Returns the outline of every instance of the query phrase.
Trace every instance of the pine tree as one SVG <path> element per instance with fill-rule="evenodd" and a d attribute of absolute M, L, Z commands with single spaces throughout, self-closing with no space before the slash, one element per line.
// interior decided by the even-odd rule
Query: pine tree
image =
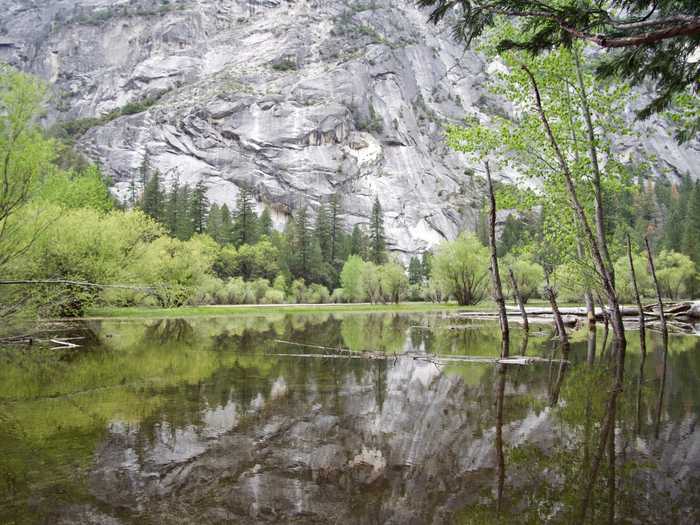
<path fill-rule="evenodd" d="M 315 229 L 315 236 L 318 242 L 323 262 L 332 263 L 332 248 L 331 225 L 326 207 L 321 205 L 317 213 Z"/>
<path fill-rule="evenodd" d="M 191 197 L 190 202 L 189 214 L 192 222 L 192 228 L 194 233 L 204 233 L 206 228 L 209 209 L 209 202 L 206 193 L 206 189 L 203 181 L 199 181 L 196 185 Z"/>
<path fill-rule="evenodd" d="M 700 181 L 695 181 L 694 188 L 689 198 L 687 206 L 687 213 L 685 219 L 685 226 L 682 241 L 682 252 L 689 256 L 695 263 L 697 267 L 700 267 Z"/>
<path fill-rule="evenodd" d="M 129 185 L 128 202 L 129 208 L 134 208 L 137 204 L 137 192 L 135 178 L 132 174 L 132 176 Z"/>
<path fill-rule="evenodd" d="M 412 256 L 409 263 L 408 270 L 408 278 L 410 284 L 420 284 L 423 279 L 423 271 L 421 263 L 418 257 Z"/>
<path fill-rule="evenodd" d="M 193 229 L 193 223 L 189 214 L 190 208 L 191 191 L 188 185 L 184 185 L 179 188 L 177 199 L 177 217 L 175 227 L 175 235 L 178 239 L 183 240 L 190 239 L 194 232 Z"/>
<path fill-rule="evenodd" d="M 363 260 L 367 260 L 368 256 L 368 239 L 361 225 L 357 224 L 353 227 L 351 235 L 350 250 L 350 254 L 360 256 Z"/>
<path fill-rule="evenodd" d="M 682 252 L 685 229 L 679 225 L 685 224 L 688 208 L 688 204 L 693 188 L 692 183 L 689 177 L 685 176 L 682 180 L 679 188 L 672 187 L 670 209 L 666 223 L 664 239 L 664 246 L 668 249 L 678 252 Z"/>
<path fill-rule="evenodd" d="M 369 244 L 369 252 L 370 260 L 376 264 L 383 264 L 386 260 L 386 245 L 382 209 L 378 197 L 376 197 L 372 209 L 370 221 Z"/>
<path fill-rule="evenodd" d="M 218 243 L 223 244 L 221 237 L 222 216 L 221 209 L 216 203 L 211 204 L 207 218 L 206 233 Z"/>
<path fill-rule="evenodd" d="M 260 236 L 264 236 L 271 237 L 273 229 L 273 224 L 270 211 L 267 205 L 262 212 L 258 220 L 258 231 Z"/>
<path fill-rule="evenodd" d="M 237 208 L 234 215 L 232 234 L 232 241 L 237 247 L 246 244 L 254 244 L 257 239 L 257 217 L 254 211 L 253 204 L 253 198 L 250 189 L 244 184 L 240 189 L 237 204 Z"/>
<path fill-rule="evenodd" d="M 429 251 L 423 252 L 421 260 L 422 274 L 423 279 L 428 280 L 430 279 L 432 270 L 432 260 L 433 254 Z"/>
<path fill-rule="evenodd" d="M 219 238 L 219 242 L 222 244 L 227 244 L 232 242 L 233 230 L 233 226 L 231 214 L 228 207 L 225 203 L 224 205 L 222 205 L 220 210 L 221 222 Z"/>
<path fill-rule="evenodd" d="M 312 240 L 312 236 L 309 223 L 307 208 L 305 206 L 298 210 L 294 218 L 294 248 L 296 253 L 297 263 L 297 273 L 304 276 L 308 269 L 308 265 L 311 258 Z"/>
<path fill-rule="evenodd" d="M 144 189 L 141 205 L 141 209 L 148 215 L 154 219 L 162 222 L 163 218 L 163 205 L 164 197 L 160 182 L 160 175 L 158 171 L 154 171 L 149 177 Z"/>
<path fill-rule="evenodd" d="M 139 172 L 141 180 L 142 187 L 144 188 L 144 192 L 149 179 L 151 172 L 150 157 L 148 151 L 146 151 L 142 160 L 142 162 L 139 168 Z"/>
<path fill-rule="evenodd" d="M 163 222 L 171 235 L 175 237 L 178 223 L 179 208 L 180 188 L 179 179 L 175 178 L 165 199 Z"/>
<path fill-rule="evenodd" d="M 343 250 L 343 227 L 341 213 L 342 215 L 342 206 L 341 197 L 337 192 L 331 196 L 329 207 L 330 233 L 331 238 L 330 251 L 330 260 L 337 268 L 344 259 L 342 252 Z"/>

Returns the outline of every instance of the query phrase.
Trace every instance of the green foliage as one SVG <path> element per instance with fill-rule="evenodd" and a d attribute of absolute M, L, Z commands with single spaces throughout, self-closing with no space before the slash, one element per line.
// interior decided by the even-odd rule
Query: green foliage
<path fill-rule="evenodd" d="M 407 292 L 409 283 L 404 267 L 395 262 L 389 262 L 379 267 L 378 273 L 383 297 L 383 302 L 392 302 L 397 304 L 404 299 Z"/>
<path fill-rule="evenodd" d="M 247 185 L 242 185 L 239 189 L 239 193 L 235 211 L 233 215 L 232 234 L 231 240 L 237 247 L 246 244 L 251 244 L 255 243 L 258 237 L 258 232 L 257 217 L 254 211 L 254 202 L 252 193 L 250 189 Z"/>
<path fill-rule="evenodd" d="M 387 257 L 386 252 L 386 244 L 384 228 L 384 219 L 381 205 L 378 197 L 376 197 L 371 212 L 369 234 L 369 251 L 368 255 L 370 260 L 376 264 L 381 264 L 386 261 Z"/>
<path fill-rule="evenodd" d="M 635 301 L 634 289 L 632 281 L 628 257 L 623 256 L 616 260 L 614 265 L 616 280 L 616 290 L 621 301 L 630 303 Z M 654 294 L 653 282 L 648 267 L 647 257 L 643 254 L 637 253 L 633 253 L 632 257 L 633 261 L 638 290 L 641 297 L 652 297 Z"/>
<path fill-rule="evenodd" d="M 347 301 L 354 302 L 358 302 L 364 300 L 365 294 L 362 284 L 362 275 L 364 262 L 359 255 L 351 255 L 346 261 L 342 269 L 340 276 L 340 280 L 343 291 L 343 296 Z"/>
<path fill-rule="evenodd" d="M 530 298 L 537 293 L 544 282 L 544 270 L 542 266 L 528 257 L 524 256 L 514 256 L 510 254 L 503 259 L 501 264 L 502 272 L 502 280 L 505 296 L 514 296 L 514 290 L 512 287 L 511 281 L 507 273 L 509 269 L 512 270 L 520 293 L 524 303 L 527 303 Z"/>
<path fill-rule="evenodd" d="M 436 250 L 433 260 L 432 277 L 438 286 L 454 296 L 460 305 L 470 305 L 478 303 L 485 297 L 487 289 L 489 258 L 489 253 L 486 247 L 481 244 L 474 234 L 462 233 L 456 240 L 443 242 Z"/>
<path fill-rule="evenodd" d="M 68 208 L 72 209 L 84 207 L 106 212 L 114 209 L 114 202 L 98 168 L 93 165 L 80 172 L 57 172 L 45 177 L 38 190 L 36 198 Z"/>
<path fill-rule="evenodd" d="M 674 300 L 686 296 L 693 291 L 697 281 L 696 267 L 692 260 L 686 255 L 666 250 L 662 250 L 655 260 L 657 278 L 664 295 Z"/>
<path fill-rule="evenodd" d="M 145 185 L 140 207 L 145 213 L 156 221 L 163 222 L 165 209 L 164 197 L 164 193 L 161 187 L 160 174 L 156 171 L 149 176 Z M 173 192 L 176 196 L 178 192 Z M 174 228 L 174 224 L 170 225 Z"/>
<path fill-rule="evenodd" d="M 409 284 L 413 285 L 422 283 L 424 278 L 423 273 L 423 268 L 420 261 L 418 257 L 412 256 L 409 262 L 408 270 L 408 274 Z"/>
<path fill-rule="evenodd" d="M 485 31 L 497 27 L 502 20 L 499 14 L 507 14 L 510 21 L 517 20 L 517 31 L 501 32 L 494 41 L 494 48 L 502 53 L 506 50 L 519 49 L 534 54 L 548 52 L 552 49 L 570 48 L 581 43 L 593 42 L 605 48 L 612 48 L 611 52 L 598 56 L 597 73 L 599 77 L 625 80 L 635 85 L 652 79 L 656 84 L 655 98 L 639 113 L 642 118 L 664 109 L 677 97 L 688 94 L 696 88 L 700 65 L 689 58 L 700 48 L 697 25 L 700 9 L 697 3 L 683 0 L 664 0 L 652 3 L 648 0 L 610 0 L 594 3 L 571 0 L 543 3 L 537 0 L 497 0 L 493 2 L 467 2 L 458 4 L 459 9 L 453 31 L 454 35 L 468 45 Z M 455 4 L 452 0 L 419 0 L 419 5 L 432 7 L 430 20 L 436 22 L 444 18 Z M 697 124 L 697 112 L 693 121 Z M 649 22 L 650 13 L 655 15 Z"/>

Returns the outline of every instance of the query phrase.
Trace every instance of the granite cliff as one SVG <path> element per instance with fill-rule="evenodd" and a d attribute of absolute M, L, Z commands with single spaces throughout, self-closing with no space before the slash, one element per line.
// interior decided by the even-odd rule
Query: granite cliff
<path fill-rule="evenodd" d="M 0 59 L 47 79 L 52 88 L 52 100 L 46 124 L 98 117 L 127 107 L 117 118 L 102 118 L 78 139 L 77 148 L 99 164 L 114 181 L 114 193 L 125 198 L 131 179 L 140 180 L 139 169 L 145 162 L 164 175 L 167 183 L 176 177 L 189 185 L 204 179 L 212 202 L 234 204 L 241 183 L 253 186 L 260 207 L 270 204 L 279 227 L 289 212 L 305 203 L 313 208 L 337 191 L 343 194 L 347 225 L 367 221 L 375 194 L 382 200 L 391 250 L 407 254 L 418 252 L 475 225 L 483 191 L 467 160 L 448 150 L 442 139 L 444 122 L 458 121 L 468 114 L 492 115 L 510 110 L 485 88 L 492 65 L 452 40 L 446 27 L 432 27 L 413 3 L 399 0 L 321 1 L 239 0 L 47 0 L 11 0 L 0 15 Z M 655 155 L 659 167 L 671 173 L 700 175 L 700 145 L 696 142 L 679 148 L 665 127 L 652 125 L 652 134 L 619 145 L 623 156 Z"/>

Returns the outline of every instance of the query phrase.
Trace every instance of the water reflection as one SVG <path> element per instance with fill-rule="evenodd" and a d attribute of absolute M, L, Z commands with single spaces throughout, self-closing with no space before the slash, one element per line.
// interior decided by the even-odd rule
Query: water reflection
<path fill-rule="evenodd" d="M 696 338 L 672 338 L 666 353 L 659 337 L 649 334 L 650 354 L 645 357 L 633 343 L 627 350 L 628 375 L 619 389 L 616 383 L 620 354 L 611 349 L 608 359 L 601 359 L 606 338 L 586 328 L 572 334 L 570 349 L 562 353 L 549 334 L 511 332 L 512 345 L 523 355 L 551 360 L 524 366 L 448 362 L 416 357 L 465 355 L 497 358 L 501 352 L 498 324 L 466 323 L 444 315 L 284 315 L 214 319 L 100 322 L 79 327 L 94 334 L 95 343 L 69 356 L 37 350 L 18 355 L 3 351 L 0 372 L 0 523 L 242 523 L 283 522 L 354 523 L 413 523 L 572 522 L 584 512 L 587 522 L 632 521 L 668 523 L 697 521 L 700 503 L 694 489 L 700 470 L 700 432 L 695 428 L 700 412 L 700 346 Z M 327 348 L 347 348 L 355 352 L 391 354 L 391 359 L 301 358 L 285 355 L 299 351 L 274 340 L 296 341 Z M 665 396 L 658 394 L 666 376 Z"/>

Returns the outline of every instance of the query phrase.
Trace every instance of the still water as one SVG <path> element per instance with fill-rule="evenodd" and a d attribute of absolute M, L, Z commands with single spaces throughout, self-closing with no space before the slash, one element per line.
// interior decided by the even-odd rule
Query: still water
<path fill-rule="evenodd" d="M 515 331 L 509 353 L 542 358 L 527 365 L 498 365 L 489 362 L 449 360 L 455 356 L 498 357 L 500 348 L 497 324 L 461 321 L 442 314 L 281 315 L 155 320 L 77 322 L 71 331 L 83 337 L 81 348 L 69 350 L 3 349 L 0 356 L 0 523 L 100 524 L 259 523 L 424 524 L 433 523 L 573 523 L 583 514 L 587 523 L 700 523 L 700 337 L 671 337 L 662 395 L 663 351 L 659 338 L 651 334 L 643 367 L 636 332 L 628 334 L 624 387 L 616 400 L 614 440 L 601 441 L 601 428 L 609 407 L 616 356 L 602 332 L 575 331 L 567 363 L 548 328 L 527 338 Z M 583 496 L 595 474 L 586 503 Z M 278 340 L 308 344 L 296 347 Z M 422 358 L 433 353 L 444 359 Z"/>

